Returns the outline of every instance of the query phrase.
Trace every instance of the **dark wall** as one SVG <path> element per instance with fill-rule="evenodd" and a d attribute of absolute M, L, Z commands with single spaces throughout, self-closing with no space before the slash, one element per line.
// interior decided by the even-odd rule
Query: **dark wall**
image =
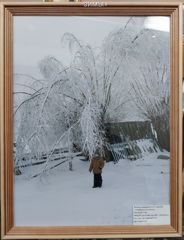
<path fill-rule="evenodd" d="M 107 138 L 109 139 L 110 143 L 117 143 L 123 141 L 121 140 L 126 140 L 127 137 L 130 140 L 136 140 L 146 138 L 152 138 L 154 137 L 151 130 L 151 125 L 150 121 L 143 121 L 145 122 L 137 121 L 133 121 L 131 122 L 127 122 L 111 123 L 107 123 L 106 126 L 106 130 Z"/>

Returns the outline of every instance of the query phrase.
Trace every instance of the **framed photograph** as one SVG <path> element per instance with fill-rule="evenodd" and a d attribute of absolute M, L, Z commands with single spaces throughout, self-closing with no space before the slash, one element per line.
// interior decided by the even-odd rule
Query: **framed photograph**
<path fill-rule="evenodd" d="M 0 71 L 1 185 L 2 239 L 42 239 L 89 238 L 178 237 L 182 234 L 182 89 L 182 4 L 178 3 L 146 2 L 113 3 L 103 2 L 60 3 L 1 3 L 1 67 Z"/>

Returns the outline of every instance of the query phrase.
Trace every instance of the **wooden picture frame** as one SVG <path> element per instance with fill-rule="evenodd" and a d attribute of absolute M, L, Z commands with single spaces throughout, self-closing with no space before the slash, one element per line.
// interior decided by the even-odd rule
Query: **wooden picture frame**
<path fill-rule="evenodd" d="M 184 209 L 184 170 L 183 168 L 184 164 L 182 167 L 183 171 L 182 169 L 182 214 L 183 212 L 182 217 L 182 219 L 184 219 L 184 211 L 183 213 Z M 183 97 L 184 95 L 184 70 L 183 68 L 182 83 L 182 87 Z M 182 117 L 183 115 L 183 120 L 182 122 L 184 127 L 184 113 L 183 104 L 184 98 L 182 101 L 182 108 L 183 112 Z M 184 163 L 184 148 L 183 146 L 182 153 L 182 163 Z M 183 58 L 184 60 L 184 36 L 183 38 L 183 49 L 182 47 Z M 184 234 L 184 225 L 182 225 L 183 231 Z M 183 133 L 183 140 L 184 138 L 184 131 Z M 184 221 L 181 221 L 183 222 L 184 222 Z"/>
<path fill-rule="evenodd" d="M 182 137 L 182 86 L 182 55 L 181 51 L 182 47 L 182 4 L 178 2 L 171 3 L 153 2 L 149 1 L 143 2 L 132 1 L 123 3 L 109 2 L 102 7 L 96 6 L 84 7 L 84 3 L 17 3 L 1 3 L 1 45 L 0 90 L 0 109 L 1 157 L 1 187 L 2 239 L 58 239 L 63 238 L 109 238 L 170 237 L 180 237 L 182 234 Z M 171 114 L 170 121 L 171 125 L 170 130 L 171 161 L 170 166 L 171 171 L 170 176 L 170 195 L 171 217 L 171 224 L 167 225 L 133 226 L 135 225 L 109 226 L 70 226 L 34 227 L 14 226 L 14 219 L 13 175 L 13 116 L 12 112 L 13 100 L 13 31 L 13 16 L 60 16 L 68 16 L 72 15 L 79 16 L 169 16 L 171 21 L 170 41 L 171 45 L 170 49 L 171 57 L 170 65 L 171 93 L 171 102 L 170 106 Z"/>

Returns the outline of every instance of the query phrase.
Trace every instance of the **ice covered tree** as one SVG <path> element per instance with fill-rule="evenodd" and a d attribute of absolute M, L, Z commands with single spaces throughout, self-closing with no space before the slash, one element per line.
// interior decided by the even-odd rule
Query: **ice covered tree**
<path fill-rule="evenodd" d="M 85 44 L 80 41 L 71 33 L 66 33 L 61 41 L 69 46 L 70 52 L 73 55 L 70 67 L 70 80 L 75 86 L 76 99 L 79 99 L 83 106 L 81 114 L 80 122 L 82 122 L 81 126 L 82 138 L 80 142 L 82 143 L 82 148 L 91 157 L 96 150 L 97 146 L 104 153 L 107 144 L 107 140 L 105 132 L 105 124 L 106 122 L 115 120 L 116 115 L 119 111 L 119 107 L 123 108 L 123 104 L 127 103 L 127 97 L 129 93 L 126 88 L 118 87 L 120 80 L 120 72 L 126 64 L 126 57 L 128 52 L 132 47 L 132 45 L 139 36 L 134 31 L 127 28 L 132 28 L 135 20 L 132 18 L 128 18 L 126 23 L 120 30 L 111 32 L 104 41 L 101 49 L 99 50 L 94 49 L 90 46 Z M 121 85 L 125 84 L 124 75 L 121 74 Z M 123 36 L 124 38 L 122 43 Z"/>
<path fill-rule="evenodd" d="M 115 77 L 112 88 L 116 86 L 115 94 L 117 98 L 111 99 L 112 108 L 110 105 L 111 112 L 116 113 L 128 102 L 132 104 L 136 105 L 140 117 L 151 121 L 157 134 L 157 139 L 161 148 L 169 150 L 169 100 L 170 90 L 169 78 L 170 74 L 169 69 L 169 34 L 166 32 L 161 32 L 150 29 L 143 28 L 143 24 L 144 19 L 130 18 L 125 26 L 117 31 L 111 32 L 107 38 L 106 38 L 104 46 L 108 45 L 108 47 L 104 47 L 103 64 L 105 70 L 106 68 L 106 77 L 103 79 L 112 79 L 115 73 Z M 120 84 L 126 84 L 126 92 L 121 88 L 117 86 Z M 140 25 L 136 24 L 137 30 L 135 26 L 135 21 L 141 21 Z"/>
<path fill-rule="evenodd" d="M 140 67 L 140 78 L 138 79 L 135 78 L 132 83 L 134 99 L 135 99 L 135 103 L 141 115 L 150 120 L 153 125 L 153 127 L 156 131 L 156 137 L 160 147 L 169 151 L 170 149 L 170 139 L 169 132 L 170 120 L 169 122 L 170 116 L 170 101 L 169 103 L 170 95 L 170 88 L 169 79 L 170 75 L 169 68 L 169 57 L 163 56 L 165 51 L 167 54 L 167 45 L 163 45 L 160 51 L 162 52 L 151 52 L 152 57 L 152 61 L 148 64 L 148 63 Z"/>
<path fill-rule="evenodd" d="M 66 122 L 61 120 L 64 119 L 64 114 L 66 111 L 66 107 L 64 103 L 64 97 L 60 95 L 58 87 L 59 86 L 64 88 L 67 82 L 65 70 L 61 64 L 57 60 L 52 57 L 48 57 L 40 63 L 40 68 L 43 78 L 42 80 L 34 79 L 34 81 L 29 81 L 30 85 L 29 86 L 32 90 L 32 92 L 28 94 L 17 102 L 14 113 L 15 119 L 19 114 L 20 124 L 18 130 L 15 137 L 16 144 L 15 165 L 20 165 L 25 164 L 22 156 L 25 156 L 26 152 L 26 148 L 29 148 L 29 152 L 32 159 L 39 159 L 43 152 L 49 152 L 51 143 L 55 142 L 58 138 L 61 133 L 66 127 Z M 24 82 L 26 77 L 30 79 L 30 76 L 18 75 L 20 82 Z M 45 69 L 44 67 L 49 60 L 49 68 Z M 17 95 L 17 92 L 14 93 Z"/>

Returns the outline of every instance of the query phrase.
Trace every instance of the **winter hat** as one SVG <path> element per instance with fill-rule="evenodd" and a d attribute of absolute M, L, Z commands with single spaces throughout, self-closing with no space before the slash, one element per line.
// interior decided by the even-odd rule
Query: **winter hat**
<path fill-rule="evenodd" d="M 99 149 L 97 149 L 94 154 L 93 157 L 100 157 L 101 155 Z"/>

